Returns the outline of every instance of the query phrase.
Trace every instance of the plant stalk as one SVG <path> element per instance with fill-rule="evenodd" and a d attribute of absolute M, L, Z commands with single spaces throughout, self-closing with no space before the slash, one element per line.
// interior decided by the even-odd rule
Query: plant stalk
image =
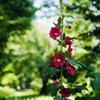
<path fill-rule="evenodd" d="M 61 53 L 63 49 L 63 18 L 64 20 L 63 15 L 63 0 L 60 0 L 60 5 L 61 17 L 61 29 L 62 33 L 61 40 Z M 62 87 L 62 83 L 63 71 L 63 66 L 61 66 L 61 85 Z"/>

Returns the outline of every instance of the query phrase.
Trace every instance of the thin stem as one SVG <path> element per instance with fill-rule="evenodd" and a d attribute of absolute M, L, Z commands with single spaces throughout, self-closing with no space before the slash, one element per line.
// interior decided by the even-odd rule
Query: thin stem
<path fill-rule="evenodd" d="M 58 80 L 59 78 L 55 72 L 55 75 Z"/>
<path fill-rule="evenodd" d="M 63 71 L 63 67 L 61 67 L 61 87 L 62 85 L 62 81 Z"/>
<path fill-rule="evenodd" d="M 60 1 L 62 1 L 61 4 L 61 8 L 60 6 L 61 10 L 61 29 L 63 35 L 63 32 L 63 0 Z M 61 52 L 63 48 L 63 36 L 62 34 L 61 39 Z"/>
<path fill-rule="evenodd" d="M 61 17 L 61 27 L 62 35 L 63 33 L 63 0 L 60 0 L 60 5 Z M 63 49 L 63 35 L 61 37 L 61 53 Z M 63 65 L 61 68 L 61 84 L 62 86 L 62 82 L 63 72 Z"/>

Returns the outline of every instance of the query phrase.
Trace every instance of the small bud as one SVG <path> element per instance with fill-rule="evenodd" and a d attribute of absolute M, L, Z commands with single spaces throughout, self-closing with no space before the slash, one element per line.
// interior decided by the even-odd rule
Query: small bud
<path fill-rule="evenodd" d="M 56 79 L 53 84 L 54 85 L 56 85 L 60 82 L 58 81 L 60 80 Z"/>
<path fill-rule="evenodd" d="M 75 58 L 71 55 L 70 57 L 69 55 L 69 59 L 72 59 Z"/>
<path fill-rule="evenodd" d="M 70 29 L 73 27 L 70 25 L 68 25 L 67 28 Z"/>

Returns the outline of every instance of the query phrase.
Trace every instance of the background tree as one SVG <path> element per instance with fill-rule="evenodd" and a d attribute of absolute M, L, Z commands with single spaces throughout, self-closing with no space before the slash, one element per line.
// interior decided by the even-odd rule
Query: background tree
<path fill-rule="evenodd" d="M 66 10 L 70 12 L 74 17 L 76 25 L 77 26 L 73 27 L 75 31 L 75 33 L 73 33 L 73 35 L 78 37 L 79 41 L 77 42 L 76 43 L 75 59 L 80 61 L 87 65 L 88 67 L 83 70 L 81 70 L 81 73 L 85 71 L 86 71 L 85 77 L 83 78 L 89 78 L 90 76 L 90 81 L 86 84 L 90 84 L 92 87 L 93 91 L 90 93 L 97 93 L 94 95 L 96 95 L 100 94 L 99 89 L 100 91 L 100 77 L 99 79 L 100 71 L 100 65 L 99 61 L 100 57 L 100 33 L 99 35 L 100 29 L 100 13 L 98 13 L 100 10 L 100 5 L 98 5 L 99 1 L 100 0 L 92 0 L 88 1 L 86 0 L 82 1 L 76 0 L 72 0 L 72 5 L 66 6 Z M 95 100 L 99 98 L 97 97 L 90 97 L 91 94 L 86 95 L 79 100 L 91 99 Z M 79 52 L 81 52 L 81 55 L 78 55 Z M 79 47 L 81 48 L 83 49 L 79 49 Z M 80 98 L 75 99 L 77 100 Z M 91 79 L 95 78 L 94 79 L 94 80 Z"/>
<path fill-rule="evenodd" d="M 8 72 L 10 72 L 5 75 L 3 75 L 1 83 L 3 84 L 1 85 L 8 85 L 13 88 L 18 89 L 27 89 L 32 88 L 33 90 L 37 90 L 37 88 L 39 93 L 39 90 L 41 94 L 49 93 L 47 91 L 46 85 L 48 80 L 48 77 L 45 77 L 44 73 L 45 75 L 44 69 L 51 65 L 50 64 L 50 58 L 53 52 L 51 46 L 50 48 L 51 42 L 50 44 L 48 38 L 43 30 L 43 26 L 42 28 L 42 32 L 39 31 L 39 24 L 37 29 L 36 23 L 32 23 L 34 24 L 32 28 L 32 30 L 25 32 L 27 33 L 21 36 L 20 37 L 15 35 L 15 36 L 9 38 L 9 43 L 7 43 L 6 53 L 10 51 L 10 55 L 12 55 L 12 62 L 9 63 L 3 70 Z M 37 84 L 35 84 L 33 85 L 32 83 L 36 82 L 34 81 L 37 80 Z M 37 87 L 41 86 L 41 89 Z M 45 47 L 47 48 L 44 48 Z"/>
<path fill-rule="evenodd" d="M 6 45 L 8 41 L 9 37 L 14 37 L 12 36 L 17 35 L 19 36 L 25 33 L 25 30 L 30 28 L 31 27 L 31 23 L 29 22 L 31 22 L 33 17 L 34 17 L 34 14 L 36 10 L 33 6 L 33 0 L 24 0 L 23 2 L 19 0 L 13 0 L 15 1 L 9 0 L 10 1 L 6 0 L 0 0 L 0 26 L 1 27 L 0 30 L 0 76 L 4 75 L 5 72 L 3 72 L 3 68 L 6 67 L 7 64 L 12 61 L 12 58 L 10 54 L 11 51 L 7 52 L 5 52 L 6 48 Z"/>

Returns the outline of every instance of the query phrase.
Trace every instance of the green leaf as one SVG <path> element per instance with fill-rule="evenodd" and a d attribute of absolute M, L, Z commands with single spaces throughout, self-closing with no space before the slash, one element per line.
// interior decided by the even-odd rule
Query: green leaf
<path fill-rule="evenodd" d="M 85 82 L 84 84 L 76 86 L 74 86 L 71 90 L 73 91 L 71 92 L 76 94 L 77 93 L 81 93 L 82 90 L 88 90 L 86 87 L 87 84 Z"/>
<path fill-rule="evenodd" d="M 78 62 L 76 63 L 78 63 L 83 67 L 87 67 L 84 63 Z"/>
<path fill-rule="evenodd" d="M 92 72 L 91 71 L 90 75 L 96 78 L 100 78 L 100 73 Z"/>
<path fill-rule="evenodd" d="M 73 24 L 75 22 L 71 21 L 66 21 L 67 24 Z"/>
<path fill-rule="evenodd" d="M 54 25 L 57 26 L 57 24 L 53 22 Z"/>
<path fill-rule="evenodd" d="M 91 81 L 91 86 L 92 86 L 94 90 L 100 90 L 100 78 L 98 78 L 93 81 Z"/>
<path fill-rule="evenodd" d="M 55 26 L 59 26 L 60 28 L 61 22 L 61 17 L 59 17 L 57 21 L 58 21 L 57 24 L 53 22 L 53 23 Z"/>
<path fill-rule="evenodd" d="M 68 85 L 70 83 L 67 82 L 63 82 Z"/>
<path fill-rule="evenodd" d="M 56 73 L 57 73 L 61 70 L 56 68 L 51 67 L 47 70 L 49 70 L 50 77 L 52 77 L 56 75 Z"/>
<path fill-rule="evenodd" d="M 62 55 L 68 58 L 70 55 L 71 57 L 71 52 L 69 51 L 65 51 L 67 52 L 62 53 Z"/>
<path fill-rule="evenodd" d="M 70 17 L 74 19 L 75 18 L 71 15 L 67 14 L 63 16 L 68 17 Z M 74 21 L 69 21 L 72 22 Z"/>
<path fill-rule="evenodd" d="M 99 90 L 100 88 L 100 73 L 91 72 L 90 75 L 91 76 L 95 78 L 93 79 L 95 80 L 91 81 L 91 86 L 92 86 L 94 90 Z"/>
<path fill-rule="evenodd" d="M 66 45 L 63 40 L 62 44 L 60 40 L 56 40 L 60 43 L 58 45 L 62 46 L 61 45 L 64 47 L 66 47 Z"/>
<path fill-rule="evenodd" d="M 79 39 L 76 37 L 71 37 L 72 40 Z"/>
<path fill-rule="evenodd" d="M 79 63 L 79 62 L 72 60 L 67 60 L 70 64 L 74 66 L 75 65 L 81 68 L 82 68 L 82 64 Z"/>
<path fill-rule="evenodd" d="M 59 17 L 57 21 L 58 21 L 57 26 L 59 26 L 60 28 L 61 22 L 61 17 Z"/>
<path fill-rule="evenodd" d="M 61 41 L 57 39 L 57 41 L 60 45 L 61 43 Z"/>
<path fill-rule="evenodd" d="M 52 97 L 57 95 L 57 93 L 60 87 L 57 85 L 53 86 L 55 85 L 52 85 L 50 91 L 50 93 Z"/>
<path fill-rule="evenodd" d="M 63 100 L 63 98 L 59 96 L 57 96 L 53 99 L 56 100 Z"/>
<path fill-rule="evenodd" d="M 77 85 L 74 83 L 70 86 L 75 87 Z"/>
<path fill-rule="evenodd" d="M 60 4 L 62 4 L 62 0 L 60 0 Z"/>

